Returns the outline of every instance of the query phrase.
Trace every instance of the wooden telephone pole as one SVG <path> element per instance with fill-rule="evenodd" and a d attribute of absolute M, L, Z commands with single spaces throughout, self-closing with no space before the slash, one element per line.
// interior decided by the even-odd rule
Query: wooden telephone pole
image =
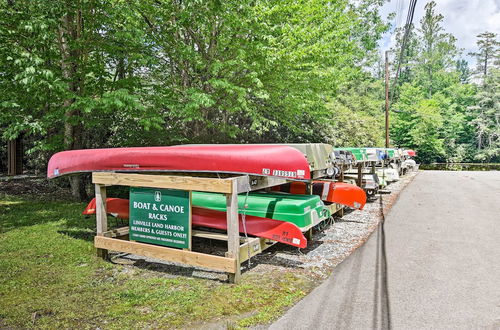
<path fill-rule="evenodd" d="M 385 147 L 389 149 L 389 64 L 388 55 L 389 51 L 385 51 Z"/>

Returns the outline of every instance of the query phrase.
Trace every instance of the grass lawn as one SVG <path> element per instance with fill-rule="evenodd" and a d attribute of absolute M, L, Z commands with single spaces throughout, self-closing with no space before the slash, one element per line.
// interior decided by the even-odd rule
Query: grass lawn
<path fill-rule="evenodd" d="M 241 285 L 232 285 L 215 281 L 167 274 L 137 267 L 127 267 L 98 259 L 92 242 L 95 231 L 95 219 L 84 219 L 81 213 L 85 205 L 73 202 L 44 200 L 1 194 L 0 199 L 0 327 L 73 328 L 127 328 L 134 327 L 175 328 L 201 325 L 206 322 L 221 324 L 231 328 L 244 327 L 269 321 L 277 317 L 282 311 L 305 295 L 310 283 L 301 277 L 286 271 L 270 274 L 244 273 Z"/>

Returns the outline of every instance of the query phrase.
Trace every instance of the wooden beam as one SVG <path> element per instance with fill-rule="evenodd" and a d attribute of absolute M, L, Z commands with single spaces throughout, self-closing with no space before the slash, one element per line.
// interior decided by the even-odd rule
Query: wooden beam
<path fill-rule="evenodd" d="M 342 204 L 333 203 L 329 205 L 325 205 L 325 207 L 329 209 L 331 215 L 333 215 L 340 211 L 344 209 L 344 206 L 340 205 Z"/>
<path fill-rule="evenodd" d="M 251 176 L 250 179 L 250 186 L 252 191 L 257 190 L 263 189 L 274 186 L 284 184 L 288 182 L 287 179 L 283 178 L 276 177 L 258 176 Z"/>
<path fill-rule="evenodd" d="M 147 257 L 159 259 L 167 261 L 175 262 L 202 267 L 230 273 L 235 273 L 239 268 L 236 264 L 236 260 L 237 259 L 211 255 L 195 252 L 142 243 L 134 242 L 101 236 L 95 236 L 94 243 L 96 248 L 134 254 Z"/>
<path fill-rule="evenodd" d="M 230 282 L 238 284 L 240 280 L 241 270 L 240 272 L 239 249 L 240 245 L 239 240 L 239 227 L 238 202 L 237 187 L 238 183 L 237 180 L 233 180 L 232 183 L 233 187 L 232 189 L 233 193 L 226 194 L 226 214 L 227 222 L 228 244 L 228 257 L 236 259 L 237 268 L 233 274 L 230 274 L 229 278 Z"/>
<path fill-rule="evenodd" d="M 358 187 L 363 187 L 362 183 L 363 169 L 363 165 L 362 163 L 358 163 L 357 182 Z"/>
<path fill-rule="evenodd" d="M 93 172 L 92 177 L 92 182 L 95 184 L 112 185 L 118 185 L 138 187 L 143 187 L 162 188 L 214 192 L 225 193 L 233 193 L 233 179 L 200 178 L 168 175 L 154 175 L 140 174 L 124 173 L 102 172 Z"/>
<path fill-rule="evenodd" d="M 228 238 L 227 234 L 211 232 L 199 230 L 192 230 L 192 236 L 204 238 L 217 240 L 226 241 L 228 240 Z"/>
<path fill-rule="evenodd" d="M 103 236 L 108 230 L 107 220 L 106 203 L 106 186 L 99 184 L 95 184 L 95 189 L 96 211 L 96 228 L 97 236 Z M 98 256 L 102 257 L 103 259 L 107 259 L 108 255 L 107 254 L 107 250 L 103 249 L 98 249 L 97 252 Z"/>
<path fill-rule="evenodd" d="M 262 252 L 266 249 L 272 246 L 278 242 L 267 239 L 257 237 L 255 238 L 249 238 L 249 242 L 242 244 L 239 249 L 240 250 L 239 254 L 240 262 L 241 264 L 249 259 L 249 246 L 250 248 L 250 258 Z"/>
<path fill-rule="evenodd" d="M 237 181 L 237 188 L 236 192 L 239 193 L 245 193 L 252 190 L 250 184 L 250 179 L 249 175 L 243 175 L 245 176 L 240 176 L 232 178 L 232 179 Z"/>
<path fill-rule="evenodd" d="M 110 230 L 103 233 L 102 236 L 109 237 L 113 238 L 128 235 L 129 233 L 129 226 L 125 226 L 127 227 L 123 227 Z"/>

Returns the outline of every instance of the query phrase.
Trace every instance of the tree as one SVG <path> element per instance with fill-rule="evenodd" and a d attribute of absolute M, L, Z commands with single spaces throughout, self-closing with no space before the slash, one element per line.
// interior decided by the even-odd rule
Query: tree
<path fill-rule="evenodd" d="M 454 68 L 455 62 L 455 58 L 458 53 L 455 43 L 457 39 L 452 35 L 443 31 L 442 23 L 444 18 L 443 15 L 435 13 L 436 2 L 432 1 L 426 4 L 424 15 L 420 21 L 419 34 L 419 46 L 418 44 L 419 56 L 417 57 L 418 67 L 416 78 L 426 91 L 429 97 L 432 97 L 433 93 L 449 85 L 445 76 Z"/>
<path fill-rule="evenodd" d="M 464 84 L 468 83 L 471 76 L 471 70 L 469 69 L 468 62 L 464 59 L 460 59 L 456 61 L 456 71 L 458 72 L 460 81 L 463 85 Z"/>
<path fill-rule="evenodd" d="M 384 93 L 383 80 L 376 80 L 365 76 L 365 79 L 354 81 L 343 86 L 340 90 L 338 96 L 330 100 L 327 105 L 332 114 L 330 129 L 330 133 L 327 138 L 322 140 L 337 146 L 353 147 L 380 146 L 384 144 Z"/>
<path fill-rule="evenodd" d="M 499 49 L 498 47 L 500 44 L 496 39 L 497 35 L 491 32 L 483 32 L 477 36 L 478 40 L 477 43 L 479 50 L 478 52 L 471 52 L 470 55 L 476 56 L 476 69 L 475 73 L 481 75 L 483 83 L 485 85 L 489 70 L 489 67 L 498 65 L 498 61 L 500 57 Z"/>
<path fill-rule="evenodd" d="M 119 72 L 119 63 L 123 64 L 123 54 L 134 54 L 135 50 L 129 47 L 132 41 L 124 42 L 123 35 L 118 34 L 120 22 L 126 21 L 130 13 L 122 7 L 110 12 L 104 3 L 93 1 L 12 1 L 0 4 L 0 42 L 0 72 L 2 76 L 0 86 L 5 93 L 2 97 L 0 123 L 6 129 L 1 133 L 4 139 L 14 138 L 20 134 L 39 137 L 39 141 L 33 146 L 35 150 L 48 150 L 52 151 L 91 147 L 100 142 L 99 135 L 88 135 L 93 128 L 99 127 L 100 136 L 105 136 L 112 130 L 114 119 L 131 115 L 148 117 L 136 96 L 131 93 L 135 86 L 131 78 L 126 85 L 119 81 L 123 74 L 113 77 L 113 71 Z M 73 194 L 76 198 L 85 199 L 86 194 L 81 177 L 75 176 L 69 178 Z M 155 123 L 149 119 L 148 124 Z"/>
<path fill-rule="evenodd" d="M 474 129 L 476 133 L 476 138 L 477 152 L 475 159 L 481 161 L 491 161 L 496 162 L 500 161 L 500 71 L 497 69 L 492 69 L 488 74 L 484 84 L 475 97 L 475 104 L 469 107 L 469 109 L 472 119 L 470 124 Z"/>

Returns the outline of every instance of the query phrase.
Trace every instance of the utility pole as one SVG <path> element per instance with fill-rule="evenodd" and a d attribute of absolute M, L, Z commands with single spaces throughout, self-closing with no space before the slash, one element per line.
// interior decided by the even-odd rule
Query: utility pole
<path fill-rule="evenodd" d="M 389 149 L 389 62 L 388 55 L 389 51 L 385 51 L 385 147 Z"/>

